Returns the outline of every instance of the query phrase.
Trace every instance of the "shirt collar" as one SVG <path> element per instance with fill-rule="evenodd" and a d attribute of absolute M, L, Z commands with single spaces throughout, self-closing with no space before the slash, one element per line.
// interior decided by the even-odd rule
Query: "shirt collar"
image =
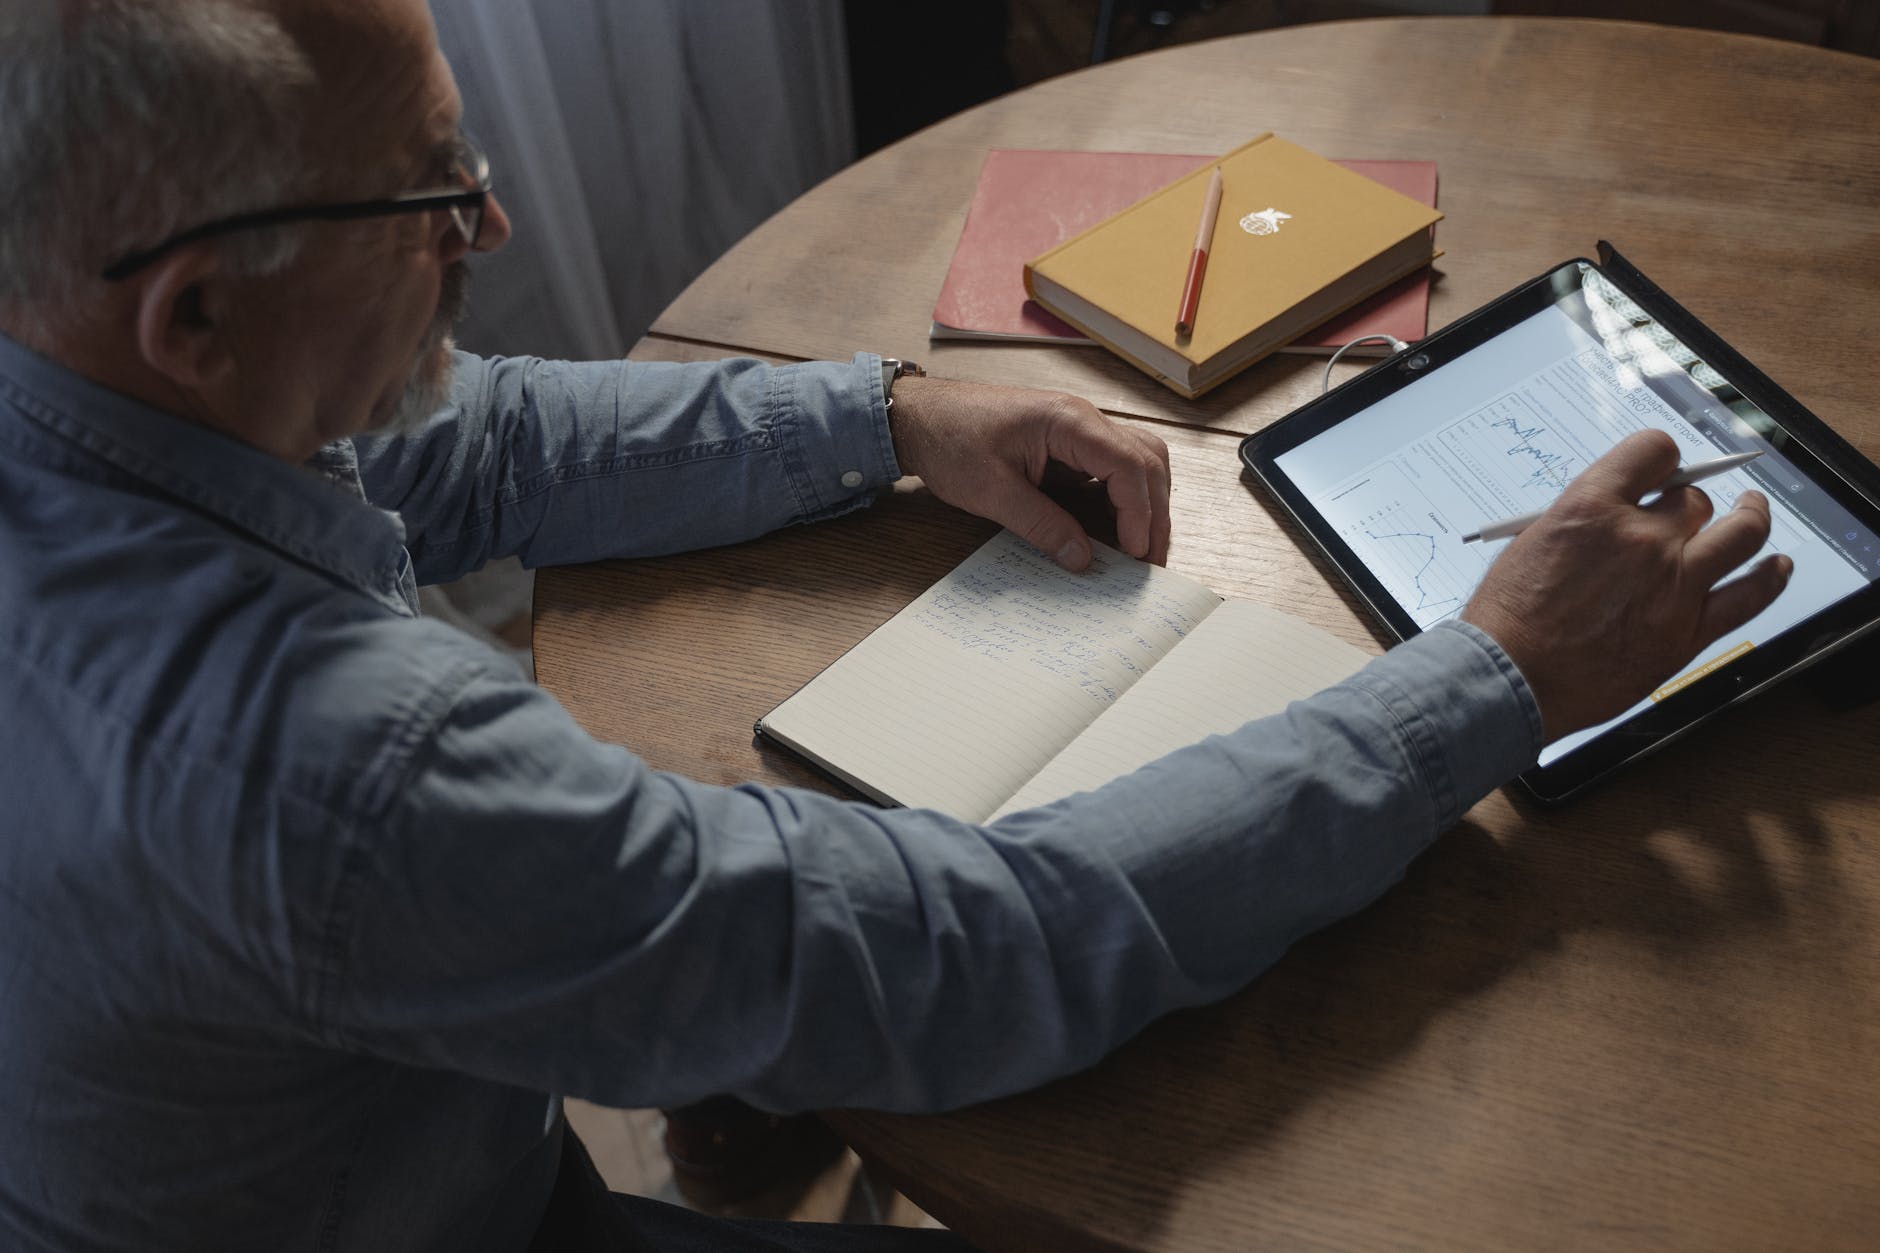
<path fill-rule="evenodd" d="M 157 409 L 102 386 L 0 334 L 0 435 L 23 420 L 156 489 L 212 516 L 300 562 L 316 568 L 403 612 L 410 612 L 396 590 L 405 560 L 403 523 L 397 515 L 367 503 L 350 439 L 327 446 L 304 466 L 294 466 L 217 431 Z"/>

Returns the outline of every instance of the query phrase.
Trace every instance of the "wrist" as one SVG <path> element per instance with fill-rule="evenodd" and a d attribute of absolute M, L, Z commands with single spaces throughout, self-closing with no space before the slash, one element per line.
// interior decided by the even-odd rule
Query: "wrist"
<path fill-rule="evenodd" d="M 1561 726 L 1563 700 L 1549 668 L 1545 663 L 1545 652 L 1538 640 L 1532 639 L 1515 616 L 1501 613 L 1493 606 L 1484 607 L 1471 603 L 1458 616 L 1458 620 L 1471 626 L 1492 640 L 1520 676 L 1534 705 L 1542 730 L 1543 742 L 1550 742 L 1569 729 Z"/>
<path fill-rule="evenodd" d="M 883 399 L 885 420 L 895 458 L 903 475 L 920 474 L 919 433 L 923 394 L 937 383 L 917 364 L 883 357 Z"/>
<path fill-rule="evenodd" d="M 923 378 L 927 373 L 918 363 L 903 359 L 884 356 L 879 359 L 881 372 L 884 411 L 891 422 L 894 415 L 897 383 L 904 378 Z"/>

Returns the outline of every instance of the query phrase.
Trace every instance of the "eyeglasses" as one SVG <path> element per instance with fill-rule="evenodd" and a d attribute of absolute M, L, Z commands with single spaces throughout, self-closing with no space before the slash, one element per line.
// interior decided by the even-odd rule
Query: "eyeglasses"
<path fill-rule="evenodd" d="M 491 186 L 489 159 L 468 137 L 459 134 L 452 159 L 463 181 L 458 187 L 408 193 L 388 198 L 338 204 L 293 206 L 236 215 L 185 230 L 152 247 L 125 255 L 102 272 L 103 280 L 120 281 L 181 246 L 228 233 L 311 220 L 345 220 L 445 210 L 469 247 L 474 247 L 480 235 Z"/>

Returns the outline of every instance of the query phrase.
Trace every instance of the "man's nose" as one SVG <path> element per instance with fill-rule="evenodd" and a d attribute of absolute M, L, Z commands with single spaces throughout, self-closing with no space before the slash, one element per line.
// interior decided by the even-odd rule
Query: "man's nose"
<path fill-rule="evenodd" d="M 502 247 L 510 239 L 513 229 L 511 222 L 495 194 L 491 192 L 486 199 L 483 221 L 475 248 L 477 252 L 492 252 Z"/>

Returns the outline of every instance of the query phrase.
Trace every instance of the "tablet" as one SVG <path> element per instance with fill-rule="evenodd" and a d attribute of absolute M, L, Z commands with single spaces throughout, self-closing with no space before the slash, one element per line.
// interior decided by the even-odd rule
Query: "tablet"
<path fill-rule="evenodd" d="M 1521 782 L 1542 801 L 1558 801 L 1691 729 L 1714 713 L 1875 630 L 1880 612 L 1880 471 L 1603 242 L 1599 261 L 1569 260 L 1392 357 L 1242 442 L 1241 458 L 1253 475 L 1295 519 L 1388 630 L 1403 640 L 1457 613 L 1508 540 L 1464 544 L 1460 537 L 1489 522 L 1545 507 L 1577 472 L 1629 433 L 1653 426 L 1678 440 L 1686 464 L 1757 449 L 1762 457 L 1703 484 L 1721 515 L 1744 489 L 1760 489 L 1770 500 L 1773 529 L 1765 550 L 1787 553 L 1796 565 L 1789 586 L 1763 614 L 1709 647 L 1683 671 L 1618 719 L 1548 743 Z"/>

